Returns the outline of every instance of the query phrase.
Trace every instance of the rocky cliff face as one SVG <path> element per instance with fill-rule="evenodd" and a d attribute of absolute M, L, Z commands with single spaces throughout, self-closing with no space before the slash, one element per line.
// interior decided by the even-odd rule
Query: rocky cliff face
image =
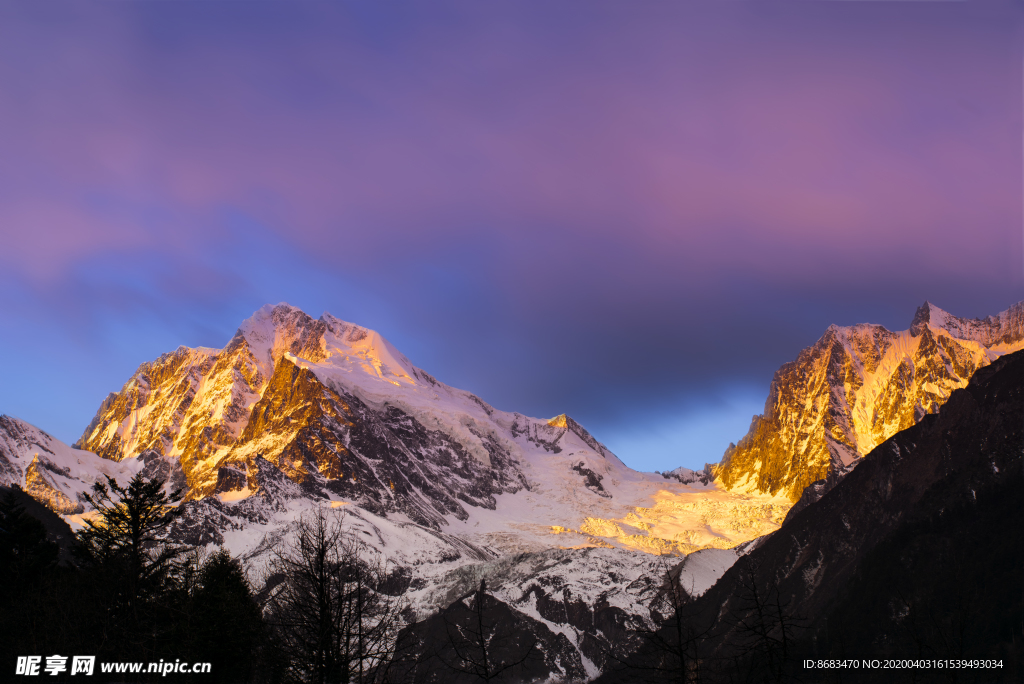
<path fill-rule="evenodd" d="M 182 347 L 140 367 L 119 392 L 108 396 L 76 446 L 117 462 L 149 449 L 168 456 L 180 456 L 192 484 L 196 482 L 195 466 L 209 458 L 217 459 L 228 453 L 247 423 L 253 407 L 269 384 L 276 360 L 289 351 L 316 357 L 321 353 L 311 347 L 310 338 L 322 325 L 292 307 L 265 308 L 244 324 L 223 350 Z M 276 334 L 268 340 L 267 327 Z"/>
<path fill-rule="evenodd" d="M 964 387 L 976 370 L 1004 354 L 1024 348 L 1024 301 L 997 316 L 979 320 L 958 319 L 927 302 L 919 308 L 908 331 L 892 332 L 881 326 L 867 324 L 848 327 L 831 326 L 818 342 L 775 373 L 763 415 L 755 416 L 747 435 L 728 449 L 716 472 L 717 479 L 728 489 L 783 495 L 796 502 L 808 485 L 842 471 L 892 435 L 911 426 L 943 404 L 954 390 Z"/>
<path fill-rule="evenodd" d="M 654 624 L 648 607 L 673 564 L 662 557 L 647 554 L 639 556 L 621 549 L 589 548 L 581 549 L 554 549 L 462 565 L 422 587 L 414 586 L 410 594 L 410 607 L 418 621 L 413 630 L 430 654 L 446 647 L 448 640 L 442 617 L 435 614 L 436 606 L 455 606 L 484 581 L 500 606 L 497 611 L 505 619 L 522 624 L 520 637 L 536 638 L 537 654 L 533 666 L 542 669 L 520 675 L 523 681 L 586 681 L 596 676 L 608 664 L 609 656 L 622 657 L 628 650 L 628 630 L 637 626 L 650 627 Z M 415 681 L 428 681 L 446 668 L 424 662 Z M 701 554 L 732 554 L 728 551 L 709 550 L 691 556 L 699 565 Z M 522 646 L 522 642 L 515 639 L 511 646 Z"/>

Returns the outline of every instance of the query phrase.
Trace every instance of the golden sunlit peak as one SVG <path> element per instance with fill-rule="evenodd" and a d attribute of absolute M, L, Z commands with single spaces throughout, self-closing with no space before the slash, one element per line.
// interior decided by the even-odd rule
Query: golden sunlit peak
<path fill-rule="evenodd" d="M 568 420 L 568 416 L 565 414 L 561 414 L 553 418 L 548 421 L 548 424 L 553 427 L 564 428 L 569 428 Z"/>

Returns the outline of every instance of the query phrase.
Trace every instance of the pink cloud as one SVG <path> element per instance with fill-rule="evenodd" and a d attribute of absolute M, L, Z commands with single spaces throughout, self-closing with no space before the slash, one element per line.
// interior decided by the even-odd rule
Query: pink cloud
<path fill-rule="evenodd" d="M 293 34 L 260 17 L 250 26 L 209 31 L 177 20 L 159 40 L 150 36 L 161 13 L 107 11 L 83 23 L 52 27 L 22 18 L 8 50 L 30 64 L 26 71 L 0 73 L 0 84 L 27 93 L 0 109 L 9 129 L 2 178 L 31 179 L 1 216 L 7 225 L 31 226 L 2 257 L 37 274 L 66 268 L 83 254 L 161 242 L 139 225 L 150 212 L 172 217 L 175 244 L 200 239 L 226 206 L 253 215 L 312 252 L 339 248 L 375 264 L 379 253 L 411 259 L 423 246 L 457 239 L 467 231 L 507 230 L 542 238 L 552 225 L 582 241 L 624 233 L 642 254 L 700 252 L 699 270 L 735 263 L 761 270 L 766 250 L 779 260 L 798 253 L 790 271 L 816 277 L 822 269 L 863 267 L 897 246 L 919 251 L 923 264 L 977 271 L 991 253 L 984 239 L 949 251 L 946 238 L 969 224 L 996 232 L 1018 229 L 1020 170 L 1014 155 L 1000 153 L 1001 132 L 1019 124 L 1019 115 L 961 112 L 961 99 L 985 107 L 1005 107 L 1004 81 L 978 82 L 977 73 L 992 66 L 1014 76 L 986 42 L 1005 33 L 994 25 L 971 40 L 946 41 L 955 26 L 940 25 L 909 41 L 898 31 L 845 30 L 834 18 L 764 17 L 734 9 L 704 19 L 721 30 L 707 35 L 632 22 L 620 33 L 603 24 L 563 28 L 564 34 L 535 35 L 526 16 L 513 29 L 492 17 L 476 16 L 479 26 L 450 32 L 430 22 L 407 28 L 404 41 L 381 48 L 347 17 L 327 13 L 322 19 L 347 40 L 306 20 Z M 95 195 L 130 208 L 115 220 L 90 210 L 86 199 Z M 631 50 L 647 62 L 630 62 Z"/>

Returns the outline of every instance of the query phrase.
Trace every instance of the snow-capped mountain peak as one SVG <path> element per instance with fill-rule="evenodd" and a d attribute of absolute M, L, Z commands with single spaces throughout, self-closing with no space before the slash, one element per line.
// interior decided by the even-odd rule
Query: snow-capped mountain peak
<path fill-rule="evenodd" d="M 351 365 L 377 377 L 392 376 L 414 384 L 415 367 L 382 336 L 375 331 L 337 318 L 326 312 L 318 319 L 314 319 L 299 309 L 285 303 L 263 306 L 239 327 L 236 337 L 243 338 L 258 361 L 262 372 L 269 377 L 277 360 L 288 353 L 315 363 L 327 361 L 338 366 Z"/>
<path fill-rule="evenodd" d="M 265 305 L 242 323 L 228 348 L 240 341 L 244 341 L 256 361 L 263 376 L 268 378 L 272 376 L 275 363 L 287 352 L 305 357 L 309 356 L 318 357 L 323 326 L 298 308 L 282 302 L 276 305 Z"/>
<path fill-rule="evenodd" d="M 716 490 L 706 482 L 672 480 L 630 469 L 575 420 L 565 414 L 544 420 L 498 410 L 469 392 L 446 385 L 415 366 L 379 333 L 325 313 L 316 319 L 285 303 L 257 310 L 222 350 L 180 349 L 141 366 L 120 391 L 105 401 L 78 445 L 113 461 L 128 461 L 149 452 L 174 463 L 173 473 L 183 479 L 189 502 L 209 508 L 215 502 L 245 508 L 244 501 L 286 491 L 311 499 L 354 504 L 371 514 L 436 530 L 459 528 L 461 537 L 481 548 L 526 550 L 561 545 L 619 544 L 660 553 L 737 544 L 778 526 L 788 506 Z M 714 498 L 713 513 L 700 519 L 694 512 L 708 494 Z M 734 509 L 748 511 L 741 526 L 734 524 Z"/>

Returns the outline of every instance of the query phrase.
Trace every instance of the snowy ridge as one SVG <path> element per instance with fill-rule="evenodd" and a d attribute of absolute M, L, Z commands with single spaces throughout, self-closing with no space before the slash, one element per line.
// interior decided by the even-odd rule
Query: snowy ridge
<path fill-rule="evenodd" d="M 59 514 L 79 514 L 85 510 L 83 495 L 91 490 L 92 484 L 109 476 L 123 485 L 142 467 L 143 463 L 121 464 L 100 458 L 92 453 L 75 449 L 24 421 L 0 414 L 0 485 L 19 485 L 35 498 Z"/>
<path fill-rule="evenodd" d="M 960 340 L 971 340 L 987 347 L 997 347 L 1014 344 L 1024 338 L 1024 301 L 1011 306 L 1008 310 L 984 319 L 966 319 L 957 317 L 926 301 L 916 313 L 910 329 L 913 334 L 919 334 L 924 326 L 944 330 L 954 338 Z"/>
<path fill-rule="evenodd" d="M 675 479 L 684 484 L 696 483 L 709 484 L 714 478 L 714 467 L 708 463 L 704 470 L 697 471 L 684 467 L 678 467 L 672 470 L 661 473 L 663 477 Z"/>

